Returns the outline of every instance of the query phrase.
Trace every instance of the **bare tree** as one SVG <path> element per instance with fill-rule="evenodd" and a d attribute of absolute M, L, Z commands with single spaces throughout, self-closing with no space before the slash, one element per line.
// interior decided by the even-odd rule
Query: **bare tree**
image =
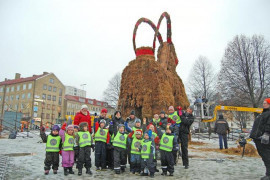
<path fill-rule="evenodd" d="M 221 69 L 219 77 L 219 86 L 220 90 L 227 101 L 231 105 L 236 105 L 258 107 L 261 102 L 266 95 L 270 82 L 270 46 L 265 40 L 263 36 L 254 35 L 250 38 L 244 35 L 236 36 L 232 41 L 228 43 L 224 56 L 221 63 Z"/>
<path fill-rule="evenodd" d="M 108 102 L 112 107 L 117 108 L 119 96 L 120 95 L 121 79 L 121 74 L 119 73 L 117 73 L 109 80 L 109 84 L 105 91 L 103 93 L 103 97 L 104 101 Z"/>
<path fill-rule="evenodd" d="M 203 56 L 199 56 L 199 57 L 195 62 L 192 69 L 190 74 L 187 86 L 189 91 L 193 97 L 198 96 L 204 96 L 208 98 L 208 99 L 212 97 L 214 93 L 215 85 L 216 84 L 214 72 L 212 65 L 207 58 Z"/>

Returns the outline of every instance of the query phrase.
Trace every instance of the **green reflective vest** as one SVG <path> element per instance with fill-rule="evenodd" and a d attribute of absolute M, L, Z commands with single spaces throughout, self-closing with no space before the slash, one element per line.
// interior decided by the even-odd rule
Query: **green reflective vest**
<path fill-rule="evenodd" d="M 141 154 L 141 152 L 136 150 L 138 149 L 136 148 L 140 148 L 142 141 L 141 139 L 133 138 L 131 146 L 131 154 Z"/>
<path fill-rule="evenodd" d="M 128 135 L 126 134 L 122 134 L 118 132 L 117 133 L 113 140 L 113 145 L 114 147 L 118 147 L 121 148 L 126 149 L 127 141 L 127 139 Z"/>
<path fill-rule="evenodd" d="M 157 120 L 153 118 L 152 120 L 157 126 L 159 124 L 160 120 L 160 118 Z"/>
<path fill-rule="evenodd" d="M 91 136 L 89 132 L 89 131 L 85 132 L 78 132 L 79 140 L 79 147 L 91 146 L 92 145 L 92 141 Z"/>
<path fill-rule="evenodd" d="M 106 144 L 107 140 L 108 129 L 104 129 L 98 128 L 97 132 L 95 134 L 95 141 L 98 141 L 105 142 Z"/>
<path fill-rule="evenodd" d="M 143 159 L 149 159 L 151 151 L 151 147 L 152 141 L 147 141 L 149 142 L 142 142 L 141 157 Z"/>
<path fill-rule="evenodd" d="M 63 146 L 63 150 L 66 151 L 73 151 L 74 143 L 74 137 L 69 135 L 66 133 L 65 134 L 65 140 Z"/>
<path fill-rule="evenodd" d="M 168 117 L 176 122 L 176 124 L 177 124 L 181 123 L 181 119 L 179 115 L 178 117 L 178 114 L 176 110 L 174 113 L 169 115 Z"/>
<path fill-rule="evenodd" d="M 47 139 L 46 148 L 46 152 L 58 152 L 60 151 L 59 146 L 61 142 L 61 138 L 60 136 L 56 136 L 48 135 Z"/>
<path fill-rule="evenodd" d="M 139 128 L 133 127 L 132 130 L 134 132 L 132 138 L 136 138 L 135 135 L 135 131 L 138 130 L 142 130 L 142 128 Z"/>
<path fill-rule="evenodd" d="M 174 136 L 172 136 L 166 135 L 165 132 L 162 136 L 160 143 L 160 149 L 166 151 L 171 152 L 173 148 L 173 142 Z"/>

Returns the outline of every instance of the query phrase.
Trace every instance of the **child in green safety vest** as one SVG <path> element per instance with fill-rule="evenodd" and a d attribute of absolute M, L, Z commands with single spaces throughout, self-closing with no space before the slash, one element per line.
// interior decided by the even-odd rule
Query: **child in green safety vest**
<path fill-rule="evenodd" d="M 161 139 L 160 142 L 160 146 L 159 148 L 161 156 L 161 162 L 162 174 L 160 174 L 166 176 L 168 171 L 169 172 L 169 176 L 173 176 L 174 170 L 174 165 L 175 165 L 173 152 L 177 151 L 179 150 L 179 146 L 177 141 L 177 137 L 173 132 L 174 129 L 173 126 L 167 126 L 165 134 L 160 131 L 159 130 L 158 134 Z"/>
<path fill-rule="evenodd" d="M 46 136 L 45 132 L 45 128 L 41 129 L 41 133 L 40 134 L 43 141 L 44 142 L 46 142 L 46 157 L 44 162 L 45 166 L 44 168 L 45 172 L 45 175 L 48 175 L 50 170 L 50 168 L 52 165 L 53 173 L 56 174 L 59 166 L 59 152 L 61 148 L 61 137 L 59 136 L 59 132 L 60 128 L 58 125 L 54 125 L 50 134 L 51 135 Z"/>
<path fill-rule="evenodd" d="M 130 172 L 131 174 L 135 174 L 139 175 L 141 170 L 141 153 L 139 148 L 140 148 L 142 140 L 142 134 L 143 134 L 142 130 L 139 129 L 134 132 L 135 137 L 132 138 L 133 135 L 130 134 L 128 137 L 128 143 L 131 151 L 129 152 L 131 153 L 130 160 Z"/>
<path fill-rule="evenodd" d="M 151 178 L 154 178 L 155 170 L 154 158 L 155 154 L 155 150 L 154 143 L 151 138 L 152 134 L 152 132 L 151 130 L 147 130 L 144 134 L 144 139 L 141 144 L 140 148 L 141 152 L 141 176 L 146 176 L 150 175 Z M 148 173 L 149 171 L 150 173 L 150 174 Z"/>
<path fill-rule="evenodd" d="M 74 125 L 74 133 L 75 137 L 74 142 L 74 149 L 73 147 L 74 151 L 74 163 L 76 164 L 76 168 L 79 168 L 77 166 L 79 154 L 79 143 L 78 145 L 76 137 L 77 135 L 79 130 L 79 126 L 78 125 Z"/>
<path fill-rule="evenodd" d="M 157 129 L 153 124 L 149 124 L 147 127 L 147 129 L 151 130 L 152 132 L 152 134 L 151 138 L 154 143 L 155 147 L 154 145 L 155 149 L 154 163 L 155 165 L 155 172 L 159 172 L 159 170 L 157 168 L 157 159 L 158 155 L 157 152 L 158 152 L 157 150 L 159 147 L 160 140 L 158 135 L 157 134 Z"/>
<path fill-rule="evenodd" d="M 64 169 L 64 175 L 66 176 L 69 174 L 74 174 L 74 172 L 72 169 L 72 168 L 74 164 L 74 149 L 73 151 L 74 145 L 74 127 L 73 125 L 69 125 L 66 129 L 66 131 L 62 129 L 60 130 L 59 135 L 61 136 L 62 142 L 62 165 Z"/>
<path fill-rule="evenodd" d="M 92 173 L 90 169 L 91 167 L 91 147 L 93 152 L 95 151 L 93 141 L 93 139 L 88 129 L 88 127 L 89 127 L 87 122 L 83 122 L 79 125 L 80 129 L 79 133 L 78 131 L 76 138 L 77 142 L 78 143 L 80 148 L 79 152 L 78 165 L 78 175 L 80 176 L 82 175 L 82 171 L 83 165 L 86 169 L 86 174 L 88 174 L 92 175 Z"/>
<path fill-rule="evenodd" d="M 121 171 L 124 172 L 126 167 L 127 157 L 127 140 L 128 136 L 125 132 L 125 127 L 123 124 L 119 124 L 118 127 L 118 131 L 116 135 L 113 139 L 114 155 L 114 169 L 116 174 L 120 174 Z"/>
<path fill-rule="evenodd" d="M 97 171 L 106 169 L 106 149 L 108 142 L 109 144 L 110 137 L 109 130 L 105 128 L 106 122 L 104 119 L 101 119 L 99 123 L 96 123 L 95 130 L 94 138 L 95 142 L 95 163 L 96 169 Z"/>

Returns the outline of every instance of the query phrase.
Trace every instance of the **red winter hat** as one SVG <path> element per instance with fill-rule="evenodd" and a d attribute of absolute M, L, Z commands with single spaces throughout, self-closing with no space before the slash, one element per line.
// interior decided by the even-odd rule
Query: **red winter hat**
<path fill-rule="evenodd" d="M 135 131 L 135 135 L 138 135 L 136 134 L 141 135 L 142 135 L 142 130 L 139 130 L 139 129 Z"/>
<path fill-rule="evenodd" d="M 61 128 L 62 130 L 66 130 L 67 123 L 64 123 Z"/>
<path fill-rule="evenodd" d="M 106 108 L 103 108 L 101 111 L 101 113 L 107 113 L 108 112 Z"/>
<path fill-rule="evenodd" d="M 270 103 L 270 98 L 266 98 L 265 100 L 269 105 Z"/>

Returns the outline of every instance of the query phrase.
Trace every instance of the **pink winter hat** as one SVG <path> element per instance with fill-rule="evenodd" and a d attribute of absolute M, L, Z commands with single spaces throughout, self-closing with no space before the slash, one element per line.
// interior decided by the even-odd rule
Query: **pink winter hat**
<path fill-rule="evenodd" d="M 73 125 L 69 125 L 67 128 L 67 130 L 74 130 L 74 126 Z"/>

